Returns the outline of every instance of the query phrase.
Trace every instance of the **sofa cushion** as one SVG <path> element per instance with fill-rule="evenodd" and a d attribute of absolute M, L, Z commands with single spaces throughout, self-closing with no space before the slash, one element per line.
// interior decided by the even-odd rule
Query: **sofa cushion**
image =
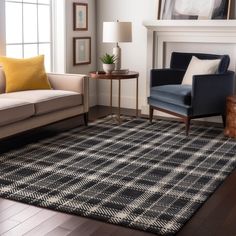
<path fill-rule="evenodd" d="M 192 86 L 190 85 L 162 85 L 164 86 L 160 86 L 152 87 L 151 90 L 150 97 L 153 99 L 160 100 L 158 101 L 166 102 L 172 104 L 183 106 L 191 106 L 191 96 Z"/>
<path fill-rule="evenodd" d="M 31 90 L 27 91 L 22 91 L 10 93 L 0 94 L 0 99 L 1 97 L 8 98 L 12 98 L 19 99 L 26 102 L 33 103 L 35 107 L 35 115 L 40 115 L 52 112 L 57 110 L 61 110 L 67 108 L 77 106 L 82 104 L 82 95 L 78 93 L 69 91 L 59 90 Z"/>
<path fill-rule="evenodd" d="M 13 123 L 18 121 L 23 120 L 30 117 L 34 115 L 35 111 L 34 109 L 34 105 L 31 103 L 26 102 L 21 100 L 15 99 L 0 98 L 0 126 L 1 126 Z"/>

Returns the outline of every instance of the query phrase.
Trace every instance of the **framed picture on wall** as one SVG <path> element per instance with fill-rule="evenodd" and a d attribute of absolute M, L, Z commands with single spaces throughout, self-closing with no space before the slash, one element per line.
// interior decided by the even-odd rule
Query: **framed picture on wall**
<path fill-rule="evenodd" d="M 75 31 L 87 31 L 88 29 L 88 4 L 84 3 L 73 3 L 73 27 Z"/>
<path fill-rule="evenodd" d="M 177 0 L 160 0 L 159 10 L 160 12 L 159 17 L 160 15 L 160 19 L 174 19 L 172 20 L 179 19 L 188 19 L 186 20 L 193 19 L 199 20 L 220 19 L 229 19 L 230 8 L 231 4 L 231 0 Z"/>
<path fill-rule="evenodd" d="M 91 62 L 91 37 L 77 37 L 73 38 L 73 59 L 74 65 L 79 65 L 90 64 Z"/>

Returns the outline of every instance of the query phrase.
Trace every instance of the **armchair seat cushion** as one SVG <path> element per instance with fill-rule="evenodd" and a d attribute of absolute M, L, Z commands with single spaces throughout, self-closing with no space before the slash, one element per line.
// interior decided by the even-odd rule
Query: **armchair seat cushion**
<path fill-rule="evenodd" d="M 192 86 L 190 85 L 162 85 L 164 86 L 160 86 L 152 87 L 150 93 L 150 97 L 153 99 L 158 100 L 164 102 L 181 106 L 186 106 L 190 107 L 191 106 L 191 102 Z"/>

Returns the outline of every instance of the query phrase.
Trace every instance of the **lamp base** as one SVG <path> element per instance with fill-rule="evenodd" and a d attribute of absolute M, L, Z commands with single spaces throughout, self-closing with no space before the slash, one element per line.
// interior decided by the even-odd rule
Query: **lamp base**
<path fill-rule="evenodd" d="M 121 49 L 118 44 L 117 42 L 115 49 L 114 47 L 113 50 L 113 56 L 114 54 L 116 58 L 115 65 L 115 70 L 120 70 L 121 68 Z"/>

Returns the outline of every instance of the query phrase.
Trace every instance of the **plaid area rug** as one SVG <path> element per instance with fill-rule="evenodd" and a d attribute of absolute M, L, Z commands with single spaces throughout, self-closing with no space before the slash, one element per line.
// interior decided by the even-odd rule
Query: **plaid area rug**
<path fill-rule="evenodd" d="M 90 124 L 89 127 L 80 127 L 11 152 L 2 154 L 0 158 L 0 196 L 6 198 L 34 205 L 68 213 L 89 217 L 103 221 L 128 227 L 151 232 L 161 235 L 175 235 L 181 228 L 224 180 L 236 166 L 236 141 L 224 138 L 222 128 L 200 126 L 192 125 L 190 137 L 186 137 L 183 125 L 177 122 L 165 121 L 158 121 L 151 125 L 144 119 L 128 120 L 119 126 L 103 120 Z"/>

